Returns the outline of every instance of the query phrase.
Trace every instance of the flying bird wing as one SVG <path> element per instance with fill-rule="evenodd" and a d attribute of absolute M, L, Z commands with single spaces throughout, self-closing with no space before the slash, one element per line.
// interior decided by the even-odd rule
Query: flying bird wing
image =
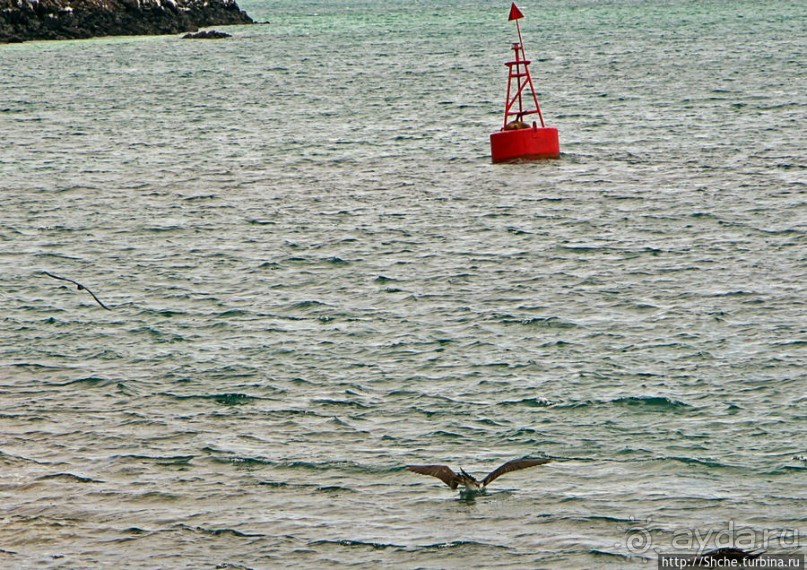
<path fill-rule="evenodd" d="M 72 279 L 60 276 L 55 275 L 44 270 L 43 273 L 55 279 L 66 281 L 72 283 L 76 285 L 79 291 L 86 290 L 100 306 L 107 310 L 112 310 L 102 302 L 90 289 L 78 282 Z"/>
<path fill-rule="evenodd" d="M 435 477 L 441 480 L 453 490 L 457 488 L 459 476 L 449 467 L 445 465 L 412 465 L 405 467 L 410 471 L 416 473 Z"/>
<path fill-rule="evenodd" d="M 482 482 L 483 486 L 486 486 L 502 475 L 510 472 L 535 466 L 547 463 L 552 460 L 549 458 L 542 458 L 540 459 L 520 459 L 507 462 L 488 474 Z"/>
<path fill-rule="evenodd" d="M 695 563 L 705 566 L 712 566 L 716 568 L 718 561 L 735 560 L 743 562 L 759 558 L 765 551 L 746 551 L 738 548 L 730 547 L 725 547 L 706 552 L 695 558 Z"/>

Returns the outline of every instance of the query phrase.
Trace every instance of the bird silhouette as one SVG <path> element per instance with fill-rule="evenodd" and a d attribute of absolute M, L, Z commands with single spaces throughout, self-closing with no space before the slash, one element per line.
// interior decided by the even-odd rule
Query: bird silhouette
<path fill-rule="evenodd" d="M 86 290 L 101 307 L 107 310 L 112 310 L 107 306 L 88 288 L 82 284 L 72 279 L 60 276 L 55 275 L 47 271 L 43 271 L 44 274 L 55 279 L 66 281 L 75 284 L 77 287 L 77 291 Z"/>
<path fill-rule="evenodd" d="M 742 563 L 759 558 L 766 551 L 746 551 L 738 548 L 730 547 L 725 547 L 710 551 L 696 557 L 693 561 L 694 567 L 733 567 L 729 561 L 736 561 Z"/>
<path fill-rule="evenodd" d="M 453 490 L 462 485 L 466 491 L 482 491 L 493 481 L 506 473 L 548 463 L 552 458 L 542 458 L 540 459 L 518 459 L 507 462 L 488 474 L 481 482 L 461 468 L 459 472 L 455 472 L 449 467 L 445 465 L 410 465 L 405 468 L 412 472 L 435 477 L 441 480 Z"/>

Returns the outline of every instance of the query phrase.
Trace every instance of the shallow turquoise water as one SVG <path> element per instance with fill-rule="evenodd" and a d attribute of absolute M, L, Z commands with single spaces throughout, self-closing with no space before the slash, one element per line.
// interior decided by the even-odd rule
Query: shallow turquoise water
<path fill-rule="evenodd" d="M 551 2 L 523 6 L 522 27 L 547 122 L 559 128 L 563 157 L 557 161 L 493 166 L 487 136 L 500 125 L 509 44 L 514 35 L 504 2 L 242 2 L 261 26 L 229 28 L 235 37 L 222 42 L 185 42 L 174 36 L 0 45 L 0 119 L 5 143 L 0 154 L 2 327 L 0 334 L 0 493 L 4 504 L 0 560 L 12 568 L 159 568 L 381 566 L 416 568 L 614 568 L 655 566 L 656 552 L 685 551 L 687 534 L 697 530 L 713 547 L 726 537 L 777 553 L 803 550 L 805 487 L 805 145 L 804 9 L 794 2 Z M 502 477 L 486 496 L 464 501 L 439 482 L 406 472 L 405 464 L 440 462 L 482 475 L 505 460 L 528 455 L 555 457 L 554 463 Z M 46 270 L 87 285 L 112 311 L 104 311 L 88 294 L 42 275 Z"/>

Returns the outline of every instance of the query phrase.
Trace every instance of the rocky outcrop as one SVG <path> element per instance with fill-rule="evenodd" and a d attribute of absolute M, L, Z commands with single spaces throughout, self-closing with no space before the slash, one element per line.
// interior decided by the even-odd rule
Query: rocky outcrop
<path fill-rule="evenodd" d="M 33 40 L 73 39 L 115 35 L 148 35 L 171 34 L 196 31 L 202 26 L 252 24 L 252 19 L 238 6 L 235 0 L 0 0 L 0 43 Z"/>
<path fill-rule="evenodd" d="M 209 30 L 207 31 L 201 31 L 194 33 L 188 33 L 181 37 L 184 39 L 220 39 L 232 37 L 231 34 L 226 33 L 215 30 Z"/>

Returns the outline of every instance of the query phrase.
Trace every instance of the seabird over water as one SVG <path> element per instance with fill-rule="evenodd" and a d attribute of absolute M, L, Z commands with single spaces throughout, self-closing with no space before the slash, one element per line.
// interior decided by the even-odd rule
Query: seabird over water
<path fill-rule="evenodd" d="M 693 561 L 694 567 L 706 567 L 710 568 L 725 567 L 735 567 L 732 563 L 733 560 L 742 564 L 748 561 L 758 559 L 765 551 L 746 551 L 738 548 L 730 547 L 725 547 L 710 551 L 696 557 Z"/>
<path fill-rule="evenodd" d="M 78 291 L 86 290 L 94 299 L 100 306 L 107 310 L 112 310 L 107 306 L 89 289 L 85 286 L 75 280 L 60 276 L 55 275 L 47 271 L 43 271 L 44 274 L 55 279 L 67 281 L 76 285 Z"/>
<path fill-rule="evenodd" d="M 405 468 L 411 472 L 435 477 L 443 481 L 453 490 L 462 484 L 466 491 L 482 491 L 492 482 L 499 477 L 510 472 L 548 463 L 552 458 L 543 458 L 539 459 L 518 459 L 507 462 L 488 474 L 481 482 L 461 468 L 459 472 L 455 472 L 449 467 L 445 465 L 410 465 Z"/>

